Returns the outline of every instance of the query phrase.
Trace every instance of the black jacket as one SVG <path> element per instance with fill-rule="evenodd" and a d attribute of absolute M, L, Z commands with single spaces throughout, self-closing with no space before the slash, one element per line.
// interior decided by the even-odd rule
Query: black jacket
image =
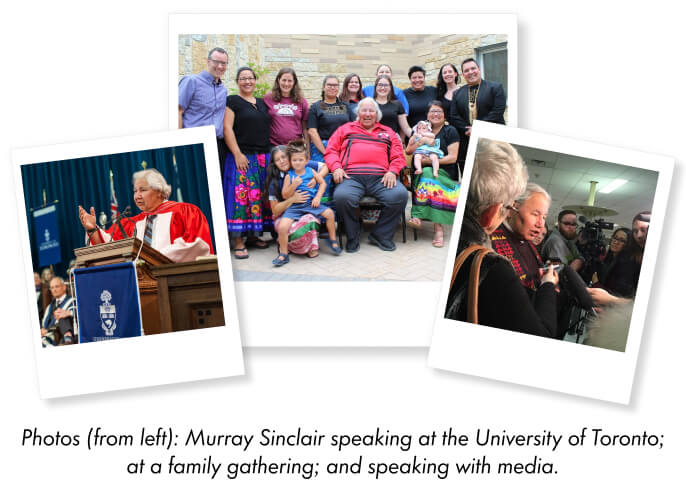
<path fill-rule="evenodd" d="M 545 337 L 559 337 L 556 315 L 556 292 L 553 283 L 544 283 L 537 289 L 532 302 L 509 261 L 504 257 L 491 253 L 484 259 L 481 270 L 478 301 L 478 322 L 483 325 Z M 466 297 L 471 257 L 462 266 L 449 293 L 445 314 L 445 318 L 466 321 Z M 473 218 L 465 215 L 462 226 L 458 246 L 458 255 L 471 244 L 479 244 L 490 248 L 489 239 L 481 227 Z"/>

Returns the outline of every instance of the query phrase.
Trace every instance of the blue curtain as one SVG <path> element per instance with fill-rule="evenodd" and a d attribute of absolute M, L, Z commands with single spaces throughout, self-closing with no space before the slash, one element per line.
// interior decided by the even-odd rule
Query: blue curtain
<path fill-rule="evenodd" d="M 38 271 L 37 249 L 31 210 L 43 207 L 43 190 L 48 204 L 56 201 L 61 248 L 61 262 L 55 265 L 55 273 L 65 278 L 69 262 L 74 258 L 73 249 L 84 246 L 84 232 L 78 217 L 78 205 L 82 206 L 88 210 L 93 206 L 98 216 L 103 211 L 110 219 L 110 168 L 113 173 L 113 181 L 120 212 L 130 205 L 133 216 L 140 212 L 133 202 L 133 185 L 131 179 L 133 173 L 142 170 L 144 160 L 148 169 L 154 168 L 161 172 L 172 187 L 171 200 L 177 200 L 177 189 L 181 190 L 183 201 L 197 205 L 205 215 L 209 223 L 214 249 L 215 244 L 204 154 L 203 144 L 180 146 L 26 165 L 21 167 L 26 211 L 34 270 Z"/>

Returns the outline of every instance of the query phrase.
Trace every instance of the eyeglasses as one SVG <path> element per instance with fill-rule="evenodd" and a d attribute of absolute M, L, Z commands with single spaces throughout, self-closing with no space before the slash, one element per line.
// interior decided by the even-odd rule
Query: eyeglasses
<path fill-rule="evenodd" d="M 561 221 L 560 224 L 563 225 L 573 227 L 578 227 L 578 224 L 575 222 L 567 222 Z"/>
<path fill-rule="evenodd" d="M 377 86 L 377 88 L 390 88 L 390 84 L 383 84 L 379 83 Z"/>
<path fill-rule="evenodd" d="M 252 77 L 241 77 L 243 78 L 238 78 L 238 81 L 241 82 L 255 81 L 256 78 Z"/>
<path fill-rule="evenodd" d="M 326 85 L 325 83 L 325 87 L 330 88 L 338 88 L 339 86 L 339 84 L 331 84 L 327 83 Z"/>
<path fill-rule="evenodd" d="M 510 210 L 515 212 L 518 213 L 519 213 L 519 209 L 515 207 L 513 206 L 515 205 L 506 205 L 503 207 L 507 210 Z"/>
<path fill-rule="evenodd" d="M 428 114 L 444 114 L 443 110 L 437 109 L 435 110 L 430 110 L 429 109 Z"/>
<path fill-rule="evenodd" d="M 210 61 L 217 65 L 221 67 L 225 67 L 227 66 L 227 62 L 225 62 L 217 60 L 210 58 L 209 57 L 209 61 Z"/>

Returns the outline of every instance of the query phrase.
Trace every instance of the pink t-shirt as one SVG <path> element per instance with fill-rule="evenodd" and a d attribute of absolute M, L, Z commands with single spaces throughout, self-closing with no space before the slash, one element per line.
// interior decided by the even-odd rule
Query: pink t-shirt
<path fill-rule="evenodd" d="M 270 93 L 264 96 L 264 101 L 268 107 L 271 118 L 270 135 L 270 143 L 273 145 L 284 145 L 295 139 L 303 136 L 303 122 L 307 122 L 308 112 L 308 103 L 304 98 L 297 104 L 289 97 L 282 98 L 279 102 L 275 102 Z"/>

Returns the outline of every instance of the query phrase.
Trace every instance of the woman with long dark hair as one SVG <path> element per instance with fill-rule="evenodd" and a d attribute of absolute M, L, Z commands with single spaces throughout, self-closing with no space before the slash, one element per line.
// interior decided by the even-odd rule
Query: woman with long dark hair
<path fill-rule="evenodd" d="M 304 97 L 295 72 L 292 68 L 288 67 L 279 70 L 275 79 L 271 92 L 265 95 L 264 101 L 268 107 L 271 120 L 269 141 L 272 146 L 284 145 L 297 138 L 304 138 L 307 142 L 307 130 L 308 104 Z"/>
<path fill-rule="evenodd" d="M 323 156 L 328 140 L 338 127 L 350 121 L 354 120 L 354 115 L 348 104 L 340 100 L 337 95 L 339 88 L 338 78 L 334 75 L 326 75 L 322 84 L 322 98 L 310 107 L 307 124 L 310 141 L 310 159 L 319 162 L 324 162 Z"/>
<path fill-rule="evenodd" d="M 393 85 L 390 76 L 386 75 L 379 75 L 376 80 L 374 86 L 373 98 L 377 103 L 383 115 L 379 123 L 393 129 L 399 136 L 402 141 L 402 136 L 410 137 L 412 131 L 407 122 L 407 115 L 401 103 L 395 98 Z"/>
<path fill-rule="evenodd" d="M 341 89 L 340 100 L 348 104 L 354 112 L 359 102 L 365 96 L 362 92 L 362 85 L 360 77 L 354 73 L 349 73 L 344 79 Z"/>
<path fill-rule="evenodd" d="M 437 82 L 437 98 L 443 105 L 447 118 L 450 116 L 450 106 L 454 93 L 458 87 L 459 80 L 460 80 L 458 71 L 456 66 L 450 62 L 440 67 Z"/>
<path fill-rule="evenodd" d="M 225 163 L 223 186 L 228 229 L 234 250 L 234 256 L 238 259 L 248 259 L 246 244 L 261 248 L 267 247 L 267 243 L 257 238 L 261 233 L 272 228 L 271 216 L 262 204 L 265 185 L 266 167 L 269 162 L 269 145 L 271 118 L 268 107 L 263 100 L 254 96 L 256 76 L 250 67 L 242 67 L 237 72 L 236 79 L 239 89 L 238 95 L 227 96 L 227 108 L 224 120 L 224 132 L 229 151 Z"/>

